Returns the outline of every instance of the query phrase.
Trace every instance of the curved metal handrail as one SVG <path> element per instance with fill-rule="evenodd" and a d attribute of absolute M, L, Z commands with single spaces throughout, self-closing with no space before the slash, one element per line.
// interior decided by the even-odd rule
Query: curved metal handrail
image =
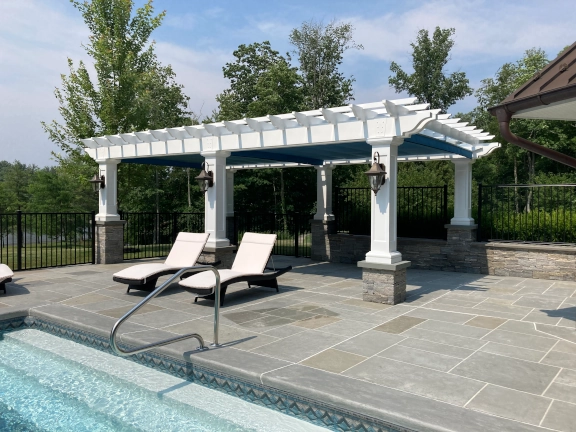
<path fill-rule="evenodd" d="M 142 307 L 161 293 L 177 278 L 186 272 L 198 272 L 212 270 L 216 278 L 216 282 L 214 290 L 215 300 L 214 331 L 213 346 L 218 346 L 219 320 L 220 294 L 220 276 L 218 271 L 215 267 L 208 265 L 197 265 L 199 266 L 187 267 L 180 270 L 152 292 L 144 299 L 118 320 L 113 327 L 110 336 L 110 344 L 114 352 L 121 356 L 127 356 L 147 351 L 153 348 L 192 338 L 199 340 L 200 346 L 198 349 L 206 349 L 204 339 L 198 333 L 190 333 L 154 343 L 148 344 L 132 350 L 123 350 L 117 343 L 116 339 L 117 333 L 120 327 L 128 318 Z"/>

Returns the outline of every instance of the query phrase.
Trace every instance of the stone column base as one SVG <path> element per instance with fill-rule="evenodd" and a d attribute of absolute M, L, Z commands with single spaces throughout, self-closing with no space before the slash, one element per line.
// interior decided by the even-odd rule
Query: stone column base
<path fill-rule="evenodd" d="M 221 261 L 221 263 L 215 267 L 221 269 L 230 269 L 234 260 L 235 256 L 234 252 L 236 251 L 237 247 L 235 246 L 229 246 L 225 247 L 217 248 L 209 247 L 205 247 L 203 251 L 198 260 L 199 263 L 205 264 L 209 264 L 213 263 L 217 261 Z"/>
<path fill-rule="evenodd" d="M 365 301 L 395 305 L 404 301 L 406 297 L 406 269 L 411 265 L 411 261 L 403 261 L 393 264 L 382 264 L 359 261 L 358 266 L 362 268 L 363 291 L 363 300 Z"/>
<path fill-rule="evenodd" d="M 458 225 L 446 224 L 445 227 L 447 230 L 447 241 L 450 245 L 455 243 L 462 244 L 477 241 L 477 230 L 478 226 L 477 224 L 471 225 Z"/>
<path fill-rule="evenodd" d="M 335 220 L 329 221 L 311 219 L 311 235 L 312 239 L 311 244 L 311 259 L 319 261 L 329 261 L 331 256 L 330 249 L 330 245 L 328 235 L 336 233 L 336 224 Z"/>
<path fill-rule="evenodd" d="M 123 262 L 124 228 L 125 221 L 119 220 L 121 221 L 96 221 L 96 264 L 111 264 Z"/>

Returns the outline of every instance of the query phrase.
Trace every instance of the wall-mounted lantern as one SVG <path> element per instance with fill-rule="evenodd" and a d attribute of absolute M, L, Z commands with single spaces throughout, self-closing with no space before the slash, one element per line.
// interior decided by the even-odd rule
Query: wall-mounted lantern
<path fill-rule="evenodd" d="M 209 171 L 209 166 L 207 162 L 203 162 L 202 165 L 202 169 L 199 175 L 194 179 L 197 181 L 201 191 L 205 194 L 208 188 L 213 186 L 213 175 L 212 171 Z"/>
<path fill-rule="evenodd" d="M 376 196 L 378 191 L 385 182 L 386 173 L 384 164 L 380 164 L 379 157 L 379 152 L 374 153 L 373 163 L 370 169 L 364 173 L 368 176 L 371 188 Z"/>
<path fill-rule="evenodd" d="M 105 187 L 105 177 L 106 176 L 102 175 L 95 174 L 93 178 L 89 181 L 92 185 L 94 192 L 98 192 L 100 189 L 104 189 Z"/>

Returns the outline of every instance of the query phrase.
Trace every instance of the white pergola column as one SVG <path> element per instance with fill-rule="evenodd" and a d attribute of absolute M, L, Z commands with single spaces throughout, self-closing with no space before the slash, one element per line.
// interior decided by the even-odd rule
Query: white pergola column
<path fill-rule="evenodd" d="M 213 175 L 213 186 L 209 188 L 205 194 L 205 232 L 210 234 L 207 242 L 206 247 L 211 248 L 218 248 L 230 246 L 230 242 L 226 235 L 227 192 L 226 158 L 230 155 L 230 152 L 222 151 L 209 151 L 201 153 L 208 165 L 207 170 L 212 171 Z"/>
<path fill-rule="evenodd" d="M 120 220 L 117 207 L 117 185 L 118 181 L 117 176 L 117 167 L 120 162 L 119 160 L 109 159 L 102 161 L 98 161 L 99 165 L 99 171 L 98 176 L 105 176 L 105 187 L 99 191 L 99 211 L 96 216 L 96 220 L 101 222 L 116 221 Z"/>
<path fill-rule="evenodd" d="M 451 225 L 469 226 L 474 225 L 474 220 L 471 216 L 472 188 L 472 165 L 475 160 L 467 159 L 454 159 L 453 162 L 455 166 L 455 181 L 454 204 L 454 216 L 451 220 Z"/>
<path fill-rule="evenodd" d="M 317 211 L 313 220 L 331 221 L 335 219 L 332 209 L 332 175 L 334 167 L 331 165 L 324 165 L 320 166 L 315 166 L 317 173 Z"/>
<path fill-rule="evenodd" d="M 234 216 L 234 175 L 237 170 L 233 169 L 227 169 L 226 172 L 226 215 L 229 217 Z"/>
<path fill-rule="evenodd" d="M 402 139 L 394 138 L 368 140 L 367 142 L 372 145 L 372 157 L 376 151 L 380 156 L 380 162 L 385 165 L 387 174 L 385 183 L 375 196 L 371 191 L 371 250 L 366 255 L 366 263 L 383 264 L 395 264 L 402 261 L 402 255 L 397 250 L 397 164 L 398 146 L 402 143 Z"/>

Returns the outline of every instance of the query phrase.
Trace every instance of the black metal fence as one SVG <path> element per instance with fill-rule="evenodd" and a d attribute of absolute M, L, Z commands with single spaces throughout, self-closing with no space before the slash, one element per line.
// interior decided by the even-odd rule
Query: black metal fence
<path fill-rule="evenodd" d="M 12 214 L 0 214 L 0 262 L 6 264 L 14 270 L 25 270 L 79 264 L 95 263 L 95 213 L 24 213 L 19 211 Z"/>
<path fill-rule="evenodd" d="M 273 250 L 273 254 L 294 256 L 299 257 L 310 257 L 311 253 L 311 229 L 310 220 L 314 217 L 308 214 L 292 213 L 281 214 L 275 213 L 252 213 L 236 212 L 234 218 L 234 238 L 230 240 L 237 245 L 241 240 L 244 232 L 269 233 L 277 234 L 277 239 Z"/>
<path fill-rule="evenodd" d="M 444 225 L 449 222 L 448 209 L 448 185 L 436 187 L 397 187 L 397 232 L 399 237 L 429 238 L 446 239 L 446 230 Z M 337 232 L 361 235 L 370 235 L 370 228 L 371 220 L 370 215 L 372 191 L 368 188 L 335 188 L 334 210 L 336 218 Z"/>
<path fill-rule="evenodd" d="M 120 212 L 121 219 L 126 221 L 124 228 L 124 259 L 134 259 L 160 257 L 168 255 L 177 235 L 180 231 L 191 232 L 204 232 L 204 213 L 158 213 L 152 212 L 144 213 L 138 213 Z"/>
<path fill-rule="evenodd" d="M 576 185 L 572 184 L 544 185 L 503 185 L 485 186 L 479 183 L 477 205 L 478 241 L 486 241 L 495 240 L 554 243 L 576 243 Z"/>

